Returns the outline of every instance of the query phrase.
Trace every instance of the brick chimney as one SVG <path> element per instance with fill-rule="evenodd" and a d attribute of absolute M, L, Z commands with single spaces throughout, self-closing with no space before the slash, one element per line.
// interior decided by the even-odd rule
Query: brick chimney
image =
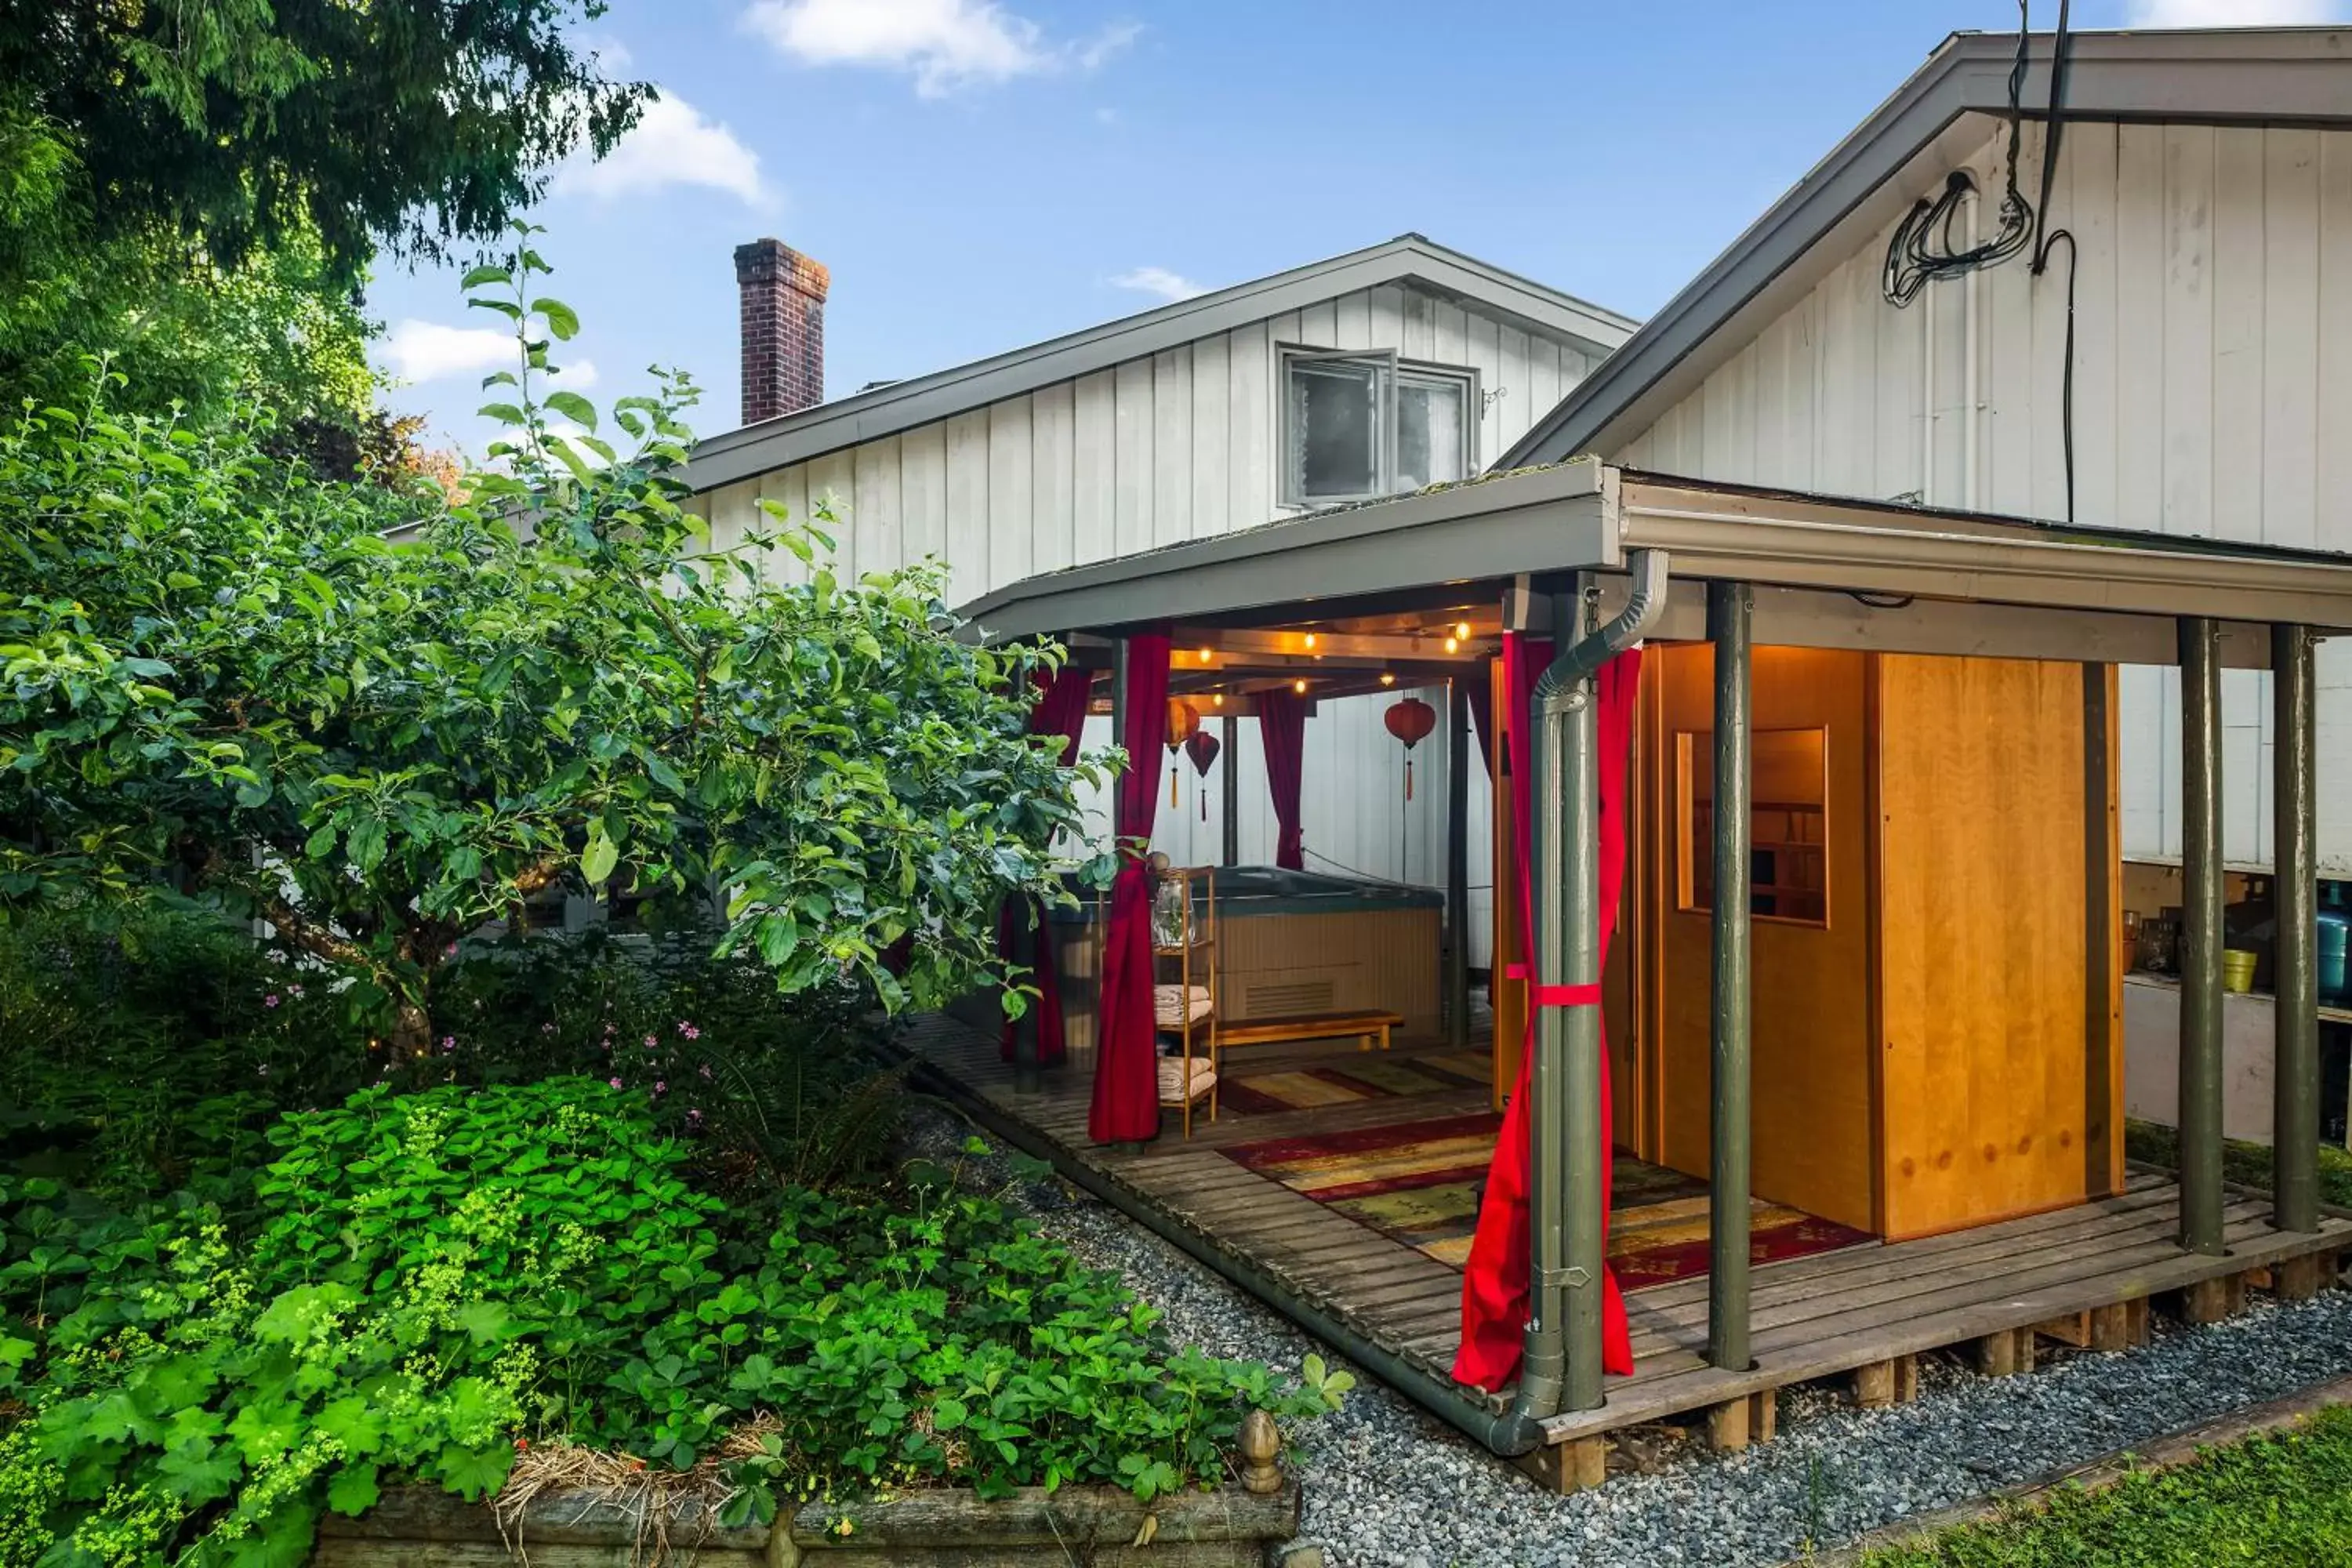
<path fill-rule="evenodd" d="M 824 401 L 824 307 L 829 287 L 829 271 L 824 265 L 798 254 L 774 238 L 761 238 L 734 249 L 740 308 L 742 423 L 749 425 L 798 412 Z"/>

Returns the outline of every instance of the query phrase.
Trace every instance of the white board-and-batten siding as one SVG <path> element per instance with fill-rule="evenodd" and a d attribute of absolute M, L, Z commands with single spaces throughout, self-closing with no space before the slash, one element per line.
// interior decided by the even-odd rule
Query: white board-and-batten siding
<path fill-rule="evenodd" d="M 1042 573 L 1262 524 L 1286 514 L 1277 503 L 1278 349 L 1395 350 L 1402 358 L 1475 369 L 1481 395 L 1473 469 L 1503 453 L 1591 368 L 1577 345 L 1464 301 L 1395 283 L 1356 291 L 714 489 L 701 499 L 720 548 L 767 524 L 757 503 L 779 502 L 794 520 L 831 515 L 840 573 L 863 574 L 936 555 L 947 564 L 950 604 Z M 1431 886 L 1443 885 L 1444 769 L 1442 734 L 1417 749 L 1412 807 L 1402 805 L 1402 748 L 1383 729 L 1381 713 L 1401 692 L 1323 702 L 1307 725 L 1301 805 L 1309 868 L 1339 868 Z M 1200 823 L 1193 771 L 1185 764 L 1180 812 L 1165 806 L 1166 757 L 1161 757 L 1160 845 L 1182 864 L 1213 863 L 1222 848 L 1218 772 L 1210 776 L 1211 821 Z M 1254 722 L 1240 724 L 1243 860 L 1271 862 L 1274 827 Z M 1491 880 L 1484 765 L 1473 762 L 1473 935 L 1485 942 L 1484 887 Z M 1108 743 L 1108 724 L 1090 721 L 1087 743 Z M 1089 809 L 1106 832 L 1108 817 L 1098 800 Z M 778 556 L 778 570 L 796 574 L 797 561 Z M 1443 710 L 1442 691 L 1421 694 Z"/>
<path fill-rule="evenodd" d="M 2074 237 L 2074 519 L 2084 524 L 2352 552 L 2352 132 L 2070 121 L 2063 129 L 2048 224 Z M 2064 398 L 2068 256 L 2063 240 L 2038 279 L 2024 258 L 1932 285 L 1908 309 L 1897 310 L 1880 292 L 1886 232 L 1846 260 L 1613 458 L 1625 466 L 1714 479 L 2057 520 L 2067 518 Z M 2122 828 L 2126 857 L 2166 860 L 2181 853 L 2179 672 L 2130 667 L 2121 676 Z M 2262 866 L 2272 857 L 2270 678 L 2261 671 L 2224 671 L 2225 858 Z M 2331 874 L 2352 874 L 2352 641 L 2324 643 L 2319 658 L 2321 853 Z M 1979 233 L 1996 224 L 2004 132 L 1993 132 L 1969 164 L 1979 189 Z M 2043 132 L 2028 125 L 2021 169 L 2029 197 L 2040 181 Z"/>

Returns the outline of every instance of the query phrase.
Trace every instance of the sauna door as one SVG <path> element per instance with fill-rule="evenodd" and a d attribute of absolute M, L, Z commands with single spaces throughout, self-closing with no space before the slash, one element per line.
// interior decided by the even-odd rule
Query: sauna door
<path fill-rule="evenodd" d="M 1868 856 L 1869 705 L 1867 656 L 1839 650 L 1759 647 L 1753 651 L 1752 1073 L 1754 1194 L 1859 1228 L 1876 1230 L 1870 965 L 1873 888 Z M 1656 1022 L 1660 1157 L 1666 1165 L 1704 1177 L 1709 1163 L 1709 1019 L 1711 1001 L 1713 655 L 1706 644 L 1659 647 L 1646 691 L 1643 766 L 1650 931 L 1659 963 L 1648 986 Z"/>

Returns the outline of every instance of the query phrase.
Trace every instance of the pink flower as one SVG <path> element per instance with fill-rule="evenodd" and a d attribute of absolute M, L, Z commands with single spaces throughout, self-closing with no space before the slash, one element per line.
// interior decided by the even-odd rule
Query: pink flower
<path fill-rule="evenodd" d="M 614 1089 L 620 1089 L 623 1086 L 621 1079 L 617 1077 L 614 1077 L 609 1079 L 609 1086 Z"/>
<path fill-rule="evenodd" d="M 658 1095 L 667 1092 L 666 1081 L 657 1079 L 654 1086 L 654 1094 Z"/>
<path fill-rule="evenodd" d="M 456 1050 L 457 1043 L 453 1036 L 444 1036 L 440 1042 L 440 1049 L 445 1054 L 450 1054 Z"/>
<path fill-rule="evenodd" d="M 304 995 L 304 988 L 298 984 L 288 986 L 288 993 L 290 996 L 299 999 Z"/>
<path fill-rule="evenodd" d="M 689 1131 L 699 1131 L 703 1121 L 703 1113 L 698 1109 L 690 1109 L 687 1116 L 687 1124 Z"/>
<path fill-rule="evenodd" d="M 280 997 L 276 994 L 267 994 L 264 999 L 265 1007 L 275 1008 L 280 1005 Z"/>
<path fill-rule="evenodd" d="M 689 1021 L 680 1020 L 677 1026 L 679 1031 L 683 1037 L 690 1040 L 698 1038 L 701 1031 Z"/>
<path fill-rule="evenodd" d="M 643 1043 L 644 1047 L 648 1049 L 655 1048 L 658 1043 L 657 1037 L 649 1034 L 644 1037 Z"/>
<path fill-rule="evenodd" d="M 457 942 L 453 942 L 445 946 L 445 957 L 454 957 L 458 951 Z"/>

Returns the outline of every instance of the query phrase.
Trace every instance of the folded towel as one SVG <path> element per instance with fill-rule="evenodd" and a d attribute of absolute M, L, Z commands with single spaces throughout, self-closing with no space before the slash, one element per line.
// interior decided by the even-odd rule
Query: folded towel
<path fill-rule="evenodd" d="M 1159 1095 L 1161 1104 L 1181 1105 L 1186 1098 L 1186 1058 L 1163 1058 L 1159 1060 Z M 1205 1057 L 1196 1056 L 1191 1058 L 1190 1094 L 1195 1100 L 1207 1094 L 1215 1082 L 1215 1072 Z"/>
<path fill-rule="evenodd" d="M 1209 988 L 1196 985 L 1189 988 L 1189 1000 L 1186 987 L 1173 984 L 1155 985 L 1154 992 L 1156 1027 L 1181 1030 L 1188 1022 L 1196 1022 L 1208 1016 L 1212 1005 Z"/>

